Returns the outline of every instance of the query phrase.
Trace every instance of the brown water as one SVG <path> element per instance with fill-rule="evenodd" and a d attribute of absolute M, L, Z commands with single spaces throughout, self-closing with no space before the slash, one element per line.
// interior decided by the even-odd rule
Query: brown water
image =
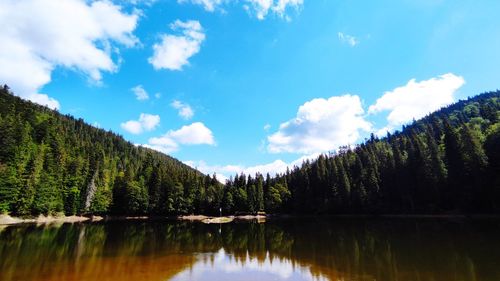
<path fill-rule="evenodd" d="M 92 224 L 67 224 L 56 226 L 13 226 L 0 228 L 0 281 L 16 280 L 88 280 L 96 281 L 119 280 L 183 281 L 188 280 L 212 281 L 269 280 L 458 280 L 500 280 L 500 220 L 463 221 L 398 219 L 386 220 L 345 219 L 281 219 L 261 224 L 250 222 L 233 223 L 221 225 L 169 221 L 155 222 L 112 222 Z"/>

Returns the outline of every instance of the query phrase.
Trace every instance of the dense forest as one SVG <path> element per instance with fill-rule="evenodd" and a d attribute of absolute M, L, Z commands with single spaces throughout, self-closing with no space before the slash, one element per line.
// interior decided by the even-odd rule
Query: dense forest
<path fill-rule="evenodd" d="M 313 162 L 306 161 L 302 165 L 273 178 L 260 175 L 246 178 L 245 175 L 237 175 L 227 183 L 222 204 L 223 208 L 232 212 L 265 210 L 272 213 L 331 214 L 383 214 L 491 213 L 500 211 L 500 91 L 482 94 L 454 104 L 433 113 L 403 128 L 401 132 L 396 132 L 380 139 L 373 135 L 363 143 L 353 148 L 344 147 L 333 153 L 322 155 Z"/>
<path fill-rule="evenodd" d="M 135 146 L 116 134 L 86 124 L 82 121 L 21 99 L 11 94 L 7 86 L 0 90 L 0 212 L 21 216 L 60 213 L 70 214 L 171 215 L 195 213 L 216 214 L 221 207 L 224 214 L 265 212 L 272 213 L 328 214 L 351 213 L 490 213 L 500 211 L 500 91 L 487 93 L 453 104 L 407 126 L 403 130 L 379 139 L 373 135 L 363 143 L 354 147 L 345 147 L 273 177 L 266 175 L 236 175 L 223 185 L 213 176 L 205 175 L 164 154 L 145 148 Z"/>
<path fill-rule="evenodd" d="M 214 178 L 206 176 L 175 159 L 161 153 L 145 148 L 135 146 L 116 134 L 85 124 L 84 120 L 62 115 L 57 112 L 14 96 L 5 85 L 0 91 L 0 213 L 8 213 L 19 216 L 63 213 L 67 215 L 78 214 L 167 214 L 188 213 L 201 210 L 212 211 L 199 206 L 212 206 L 211 201 L 222 185 Z"/>

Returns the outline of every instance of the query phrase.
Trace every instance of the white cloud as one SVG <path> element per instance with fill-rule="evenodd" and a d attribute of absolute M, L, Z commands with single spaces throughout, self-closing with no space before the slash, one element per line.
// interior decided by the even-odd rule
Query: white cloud
<path fill-rule="evenodd" d="M 133 5 L 139 5 L 137 6 L 144 5 L 149 7 L 151 6 L 157 2 L 159 0 L 120 0 L 123 1 L 128 2 Z"/>
<path fill-rule="evenodd" d="M 286 12 L 290 9 L 294 9 L 297 11 L 301 8 L 303 4 L 303 0 L 250 0 L 246 0 L 247 4 L 244 5 L 245 10 L 253 14 L 260 20 L 264 20 L 267 15 L 272 12 L 280 17 L 285 19 L 289 21 L 290 19 Z"/>
<path fill-rule="evenodd" d="M 375 104 L 370 106 L 368 112 L 374 114 L 384 111 L 390 111 L 387 117 L 388 125 L 384 128 L 377 133 L 382 136 L 385 132 L 390 131 L 401 125 L 416 119 L 423 117 L 429 113 L 454 102 L 454 95 L 459 88 L 466 83 L 463 77 L 450 73 L 416 83 L 416 79 L 411 79 L 406 85 L 384 93 L 383 96 L 378 99 Z"/>
<path fill-rule="evenodd" d="M 52 98 L 45 94 L 36 93 L 32 93 L 30 94 L 21 94 L 21 96 L 27 99 L 39 104 L 44 105 L 52 109 L 57 109 L 61 108 L 59 103 L 56 99 Z"/>
<path fill-rule="evenodd" d="M 215 145 L 214 137 L 212 131 L 208 128 L 201 122 L 195 122 L 190 125 L 184 126 L 177 130 L 172 130 L 168 131 L 165 135 L 158 137 L 153 137 L 148 140 L 148 144 L 142 145 L 143 146 L 160 151 L 160 152 L 167 153 L 174 152 L 178 150 L 180 145 L 200 145 L 204 144 L 211 145 Z"/>
<path fill-rule="evenodd" d="M 63 0 L 57 1 L 35 0 L 18 1 L 14 0 L 2 0 L 0 4 L 0 25 L 3 29 L 0 33 L 0 82 L 7 83 L 17 95 L 48 106 L 54 108 L 58 108 L 60 103 L 46 95 L 38 93 L 40 89 L 51 81 L 51 73 L 57 67 L 62 67 L 82 72 L 87 75 L 95 82 L 100 82 L 102 77 L 101 72 L 115 72 L 118 68 L 111 56 L 113 47 L 112 43 L 118 43 L 128 47 L 134 46 L 138 41 L 132 33 L 136 27 L 139 15 L 123 13 L 120 7 L 108 1 Z"/>
<path fill-rule="evenodd" d="M 272 6 L 274 1 L 272 0 L 249 0 L 246 2 L 248 2 L 250 6 L 246 5 L 244 6 L 246 10 L 250 12 L 252 7 L 254 15 L 260 20 L 264 20 Z"/>
<path fill-rule="evenodd" d="M 160 121 L 160 116 L 158 115 L 153 115 L 149 114 L 141 113 L 139 119 L 140 120 L 130 120 L 121 124 L 121 128 L 132 134 L 138 134 L 142 133 L 146 131 L 151 131 L 153 130 L 159 125 Z"/>
<path fill-rule="evenodd" d="M 293 9 L 297 11 L 303 6 L 303 0 L 231 0 L 178 0 L 177 2 L 181 4 L 188 3 L 196 5 L 202 6 L 206 11 L 211 12 L 218 10 L 224 11 L 223 6 L 230 3 L 243 3 L 243 8 L 251 15 L 256 17 L 260 20 L 263 20 L 271 13 L 278 16 L 283 19 L 290 20 L 290 18 L 287 13 L 288 10 Z"/>
<path fill-rule="evenodd" d="M 295 118 L 281 124 L 278 131 L 268 137 L 268 151 L 272 153 L 290 152 L 306 154 L 310 153 L 323 152 L 334 150 L 341 146 L 355 143 L 358 139 L 360 135 L 360 131 L 369 131 L 372 125 L 364 119 L 364 112 L 359 97 L 355 95 L 332 96 L 328 99 L 318 98 L 301 105 Z"/>
<path fill-rule="evenodd" d="M 206 174 L 210 174 L 210 175 L 215 173 L 218 180 L 224 183 L 226 179 L 237 174 L 243 173 L 247 175 L 254 175 L 258 173 L 265 175 L 268 173 L 273 176 L 279 173 L 285 173 L 288 167 L 291 170 L 295 166 L 300 167 L 304 161 L 316 159 L 320 154 L 312 154 L 303 156 L 289 163 L 284 162 L 283 160 L 279 159 L 269 163 L 252 166 L 245 167 L 244 165 L 208 165 L 204 160 L 198 161 L 184 161 L 184 163 Z"/>
<path fill-rule="evenodd" d="M 157 92 L 156 94 L 155 92 L 155 97 L 156 99 L 160 99 L 161 97 L 161 93 Z"/>
<path fill-rule="evenodd" d="M 201 43 L 204 41 L 205 37 L 201 24 L 197 21 L 192 20 L 184 22 L 179 20 L 177 20 L 169 26 L 174 31 L 180 30 L 180 34 L 176 35 L 168 34 L 161 34 L 161 42 L 153 45 L 154 54 L 148 60 L 156 70 L 162 69 L 177 70 L 182 70 L 183 66 L 188 65 L 191 57 L 199 52 Z"/>
<path fill-rule="evenodd" d="M 178 110 L 178 115 L 187 120 L 192 118 L 194 115 L 194 111 L 189 104 L 184 103 L 178 100 L 174 100 L 171 104 L 172 107 Z"/>
<path fill-rule="evenodd" d="M 227 2 L 228 1 L 218 0 L 178 0 L 177 2 L 181 4 L 185 3 L 189 3 L 202 6 L 205 10 L 210 12 L 214 12 L 216 8 L 222 4 L 223 2 Z"/>
<path fill-rule="evenodd" d="M 296 10 L 298 10 L 303 4 L 303 0 L 277 0 L 279 1 L 275 1 L 275 5 L 271 9 L 281 17 L 285 17 L 286 15 L 286 11 L 288 8 L 292 8 Z"/>
<path fill-rule="evenodd" d="M 206 127 L 203 123 L 199 122 L 195 122 L 190 125 L 182 126 L 179 130 L 173 131 L 169 131 L 167 134 L 168 136 L 179 143 L 183 144 L 192 145 L 206 144 L 211 145 L 215 145 L 215 141 L 211 130 Z"/>
<path fill-rule="evenodd" d="M 202 173 L 211 175 L 215 173 L 218 180 L 223 183 L 232 175 L 239 174 L 244 168 L 240 166 L 236 165 L 229 165 L 223 166 L 213 165 L 215 166 L 208 165 L 205 161 L 201 160 L 202 161 L 184 161 L 185 164 L 202 172 Z"/>
<path fill-rule="evenodd" d="M 338 38 L 342 43 L 350 45 L 352 47 L 353 47 L 359 44 L 359 40 L 355 37 L 347 34 L 341 33 L 343 32 L 338 32 Z"/>
<path fill-rule="evenodd" d="M 265 124 L 267 125 L 264 125 L 263 129 L 266 131 L 269 131 L 271 127 L 271 125 L 269 124 Z"/>
<path fill-rule="evenodd" d="M 140 101 L 149 99 L 149 96 L 145 89 L 144 89 L 142 85 L 138 85 L 132 88 L 131 87 L 131 91 L 135 94 L 137 100 L 141 100 Z"/>

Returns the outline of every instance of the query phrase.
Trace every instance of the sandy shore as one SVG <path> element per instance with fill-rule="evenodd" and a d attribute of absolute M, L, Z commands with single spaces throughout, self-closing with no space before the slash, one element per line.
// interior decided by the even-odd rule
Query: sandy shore
<path fill-rule="evenodd" d="M 211 217 L 203 215 L 185 215 L 181 216 L 178 216 L 177 219 L 179 220 L 196 221 L 202 221 L 206 219 L 211 218 Z"/>
<path fill-rule="evenodd" d="M 199 221 L 205 223 L 228 223 L 233 221 L 234 220 L 256 220 L 260 223 L 261 222 L 265 222 L 266 216 L 264 215 L 247 215 L 229 216 L 215 217 L 200 215 L 189 215 L 185 216 L 180 216 L 176 218 L 180 220 L 195 221 Z"/>
<path fill-rule="evenodd" d="M 24 218 L 14 217 L 4 214 L 0 214 L 0 226 L 5 226 L 9 225 L 30 223 L 37 224 L 49 224 L 90 222 L 107 221 L 115 221 L 126 220 L 130 221 L 137 220 L 176 220 L 209 223 L 229 223 L 233 221 L 256 221 L 263 224 L 268 218 L 305 218 L 356 219 L 500 219 L 500 215 L 495 214 L 491 215 L 475 214 L 477 215 L 452 215 L 448 214 L 438 215 L 341 215 L 319 216 L 306 216 L 284 215 L 247 215 L 225 216 L 186 215 L 174 217 L 152 216 L 154 217 L 144 216 L 107 216 L 103 217 L 99 216 L 45 216 L 41 215 L 33 218 Z"/>
<path fill-rule="evenodd" d="M 27 223 L 43 224 L 58 223 L 75 223 L 89 221 L 99 221 L 103 219 L 102 217 L 98 216 L 84 217 L 86 216 L 47 216 L 41 215 L 35 218 L 23 218 L 13 217 L 9 215 L 4 214 L 0 216 L 0 225 L 7 225 Z"/>

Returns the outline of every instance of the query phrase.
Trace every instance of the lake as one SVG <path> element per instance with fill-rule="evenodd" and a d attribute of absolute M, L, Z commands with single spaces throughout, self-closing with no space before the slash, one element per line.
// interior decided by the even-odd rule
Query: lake
<path fill-rule="evenodd" d="M 206 281 L 275 280 L 437 280 L 500 280 L 500 220 L 390 219 L 326 219 L 303 218 L 299 219 L 276 219 L 261 223 L 245 221 L 219 225 L 196 222 L 166 221 L 122 221 L 53 225 L 19 225 L 0 228 L 0 281 L 18 280 L 83 280 L 96 281 L 119 280 L 177 281 L 192 280 Z"/>

